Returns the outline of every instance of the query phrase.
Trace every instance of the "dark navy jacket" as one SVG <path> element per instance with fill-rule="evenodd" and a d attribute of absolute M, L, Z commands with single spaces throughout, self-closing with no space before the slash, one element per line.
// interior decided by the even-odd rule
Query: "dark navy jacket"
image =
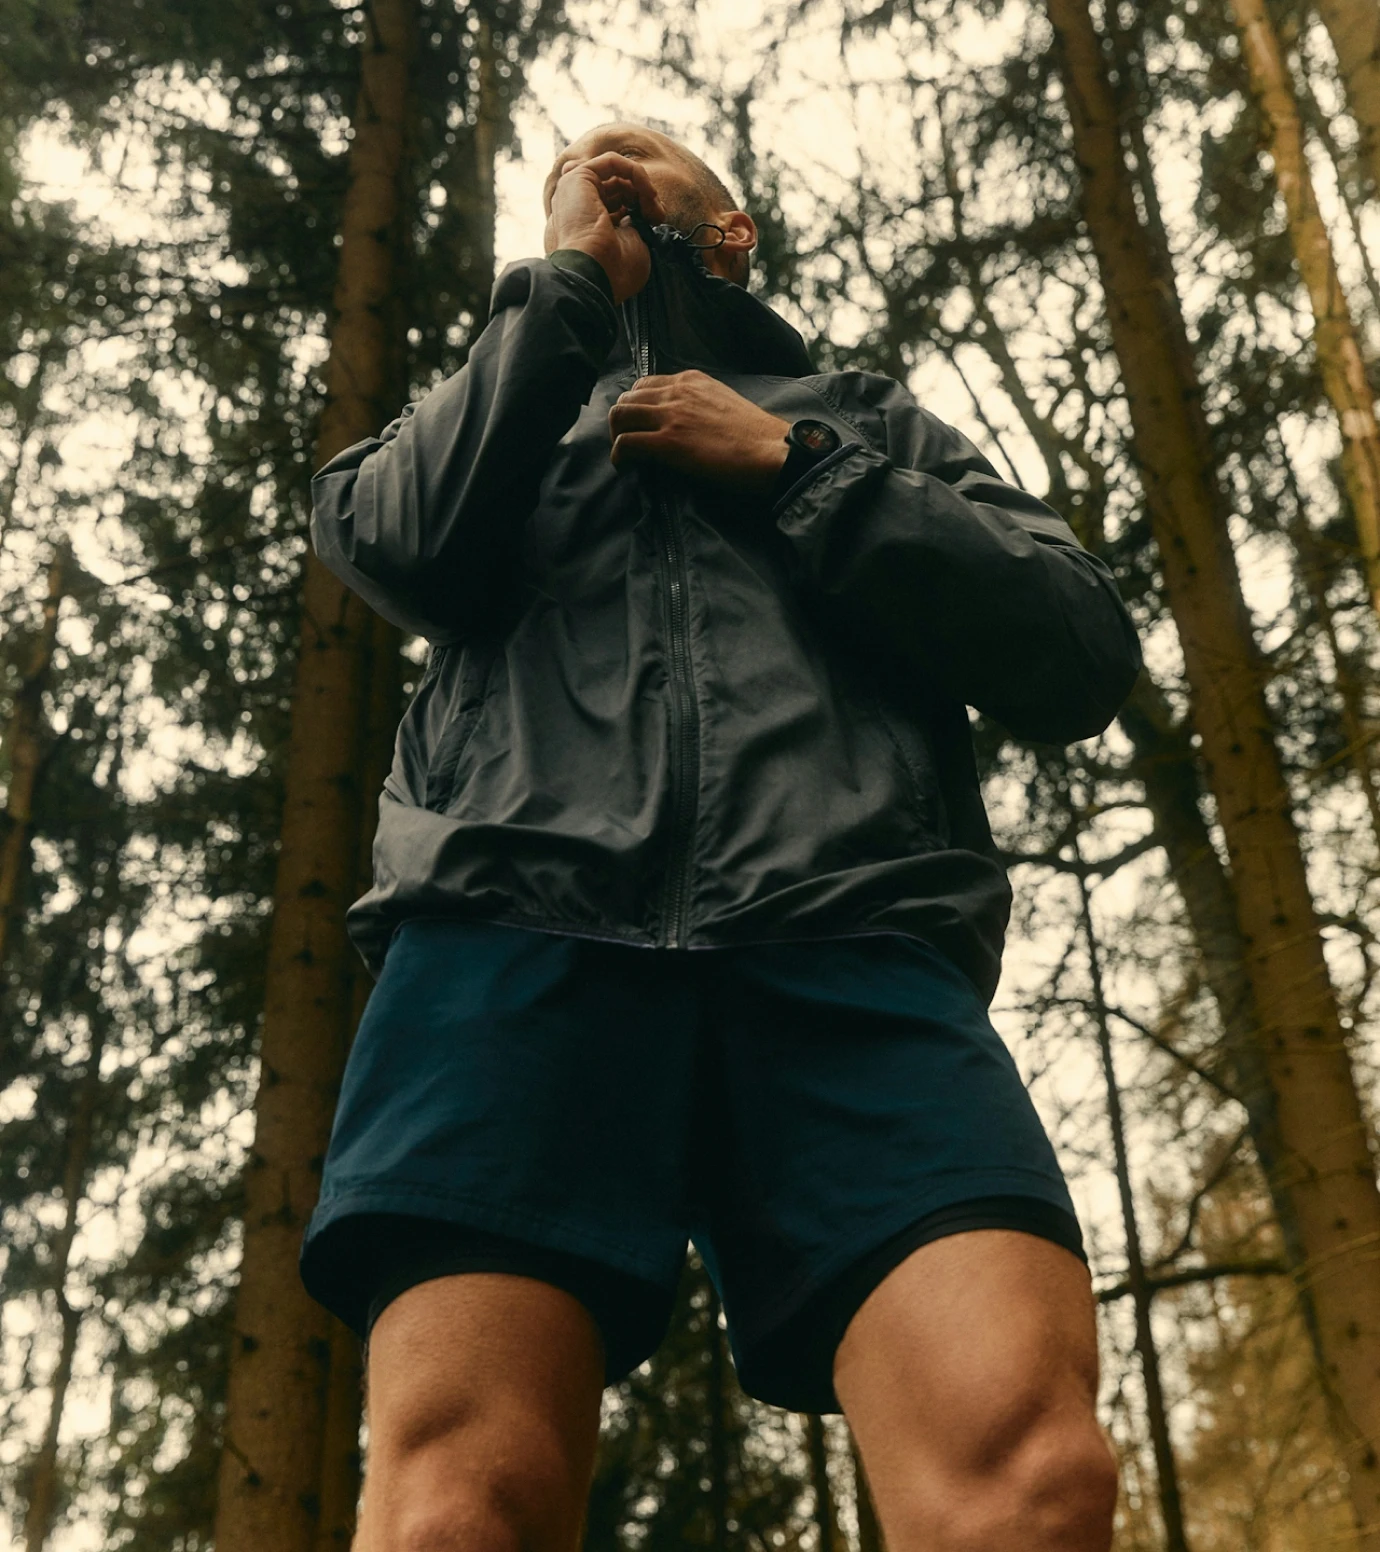
<path fill-rule="evenodd" d="M 386 618 L 431 642 L 425 675 L 398 731 L 394 765 L 381 794 L 372 889 L 349 910 L 350 934 L 376 975 L 395 925 L 412 915 L 447 914 L 676 949 L 878 932 L 915 934 L 947 952 L 989 998 L 996 984 L 1011 895 L 983 812 L 965 707 L 973 706 L 1022 737 L 1066 743 L 1101 732 L 1129 690 L 1141 662 L 1136 637 L 1110 574 L 1048 506 L 1004 482 L 974 447 L 887 377 L 861 372 L 816 374 L 799 335 L 771 310 L 669 240 L 656 248 L 650 285 L 619 312 L 589 273 L 544 259 L 511 265 L 496 283 L 492 317 L 464 366 L 374 438 L 342 452 L 315 476 L 312 536 L 319 557 Z M 843 439 L 838 451 L 772 504 L 661 470 L 615 471 L 609 460 L 608 410 L 637 372 L 707 371 L 780 418 L 826 420 Z"/>

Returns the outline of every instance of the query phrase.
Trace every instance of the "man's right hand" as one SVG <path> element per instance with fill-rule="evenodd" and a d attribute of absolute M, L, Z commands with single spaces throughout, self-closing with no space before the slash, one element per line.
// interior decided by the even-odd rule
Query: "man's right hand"
<path fill-rule="evenodd" d="M 598 261 L 609 277 L 617 304 L 642 290 L 650 275 L 650 253 L 629 217 L 635 208 L 651 225 L 666 220 L 666 214 L 645 170 L 634 161 L 615 152 L 607 152 L 588 159 L 566 163 L 554 187 L 546 236 L 547 252 L 562 248 L 582 251 Z"/>

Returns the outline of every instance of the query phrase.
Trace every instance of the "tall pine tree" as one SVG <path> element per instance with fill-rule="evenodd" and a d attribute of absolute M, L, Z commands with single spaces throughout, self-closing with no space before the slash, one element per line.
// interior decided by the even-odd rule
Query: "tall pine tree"
<path fill-rule="evenodd" d="M 1306 1261 L 1297 1274 L 1311 1289 L 1327 1383 L 1363 1546 L 1380 1546 L 1380 1267 L 1370 1247 L 1380 1242 L 1380 1201 L 1369 1140 L 1321 939 L 1264 693 L 1264 678 L 1230 549 L 1226 508 L 1201 414 L 1201 394 L 1176 306 L 1172 278 L 1155 271 L 1131 189 L 1103 45 L 1084 0 L 1047 0 L 1058 44 L 1074 147 L 1081 171 L 1083 211 L 1106 293 L 1109 320 L 1131 412 L 1136 455 L 1193 696 L 1194 720 L 1230 858 L 1234 897 L 1266 1066 L 1275 1094 L 1283 1155 L 1275 1168 L 1293 1196 Z"/>

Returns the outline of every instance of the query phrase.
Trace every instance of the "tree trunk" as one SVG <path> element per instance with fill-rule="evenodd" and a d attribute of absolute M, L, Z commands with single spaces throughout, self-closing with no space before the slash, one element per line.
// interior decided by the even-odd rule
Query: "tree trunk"
<path fill-rule="evenodd" d="M 1254 93 L 1257 100 L 1280 194 L 1285 206 L 1291 243 L 1313 310 L 1315 347 L 1322 385 L 1336 413 L 1342 436 L 1343 478 L 1354 515 L 1368 588 L 1375 608 L 1380 612 L 1380 432 L 1357 334 L 1335 264 L 1329 234 L 1321 216 L 1306 157 L 1302 123 L 1278 37 L 1264 0 L 1231 0 Z M 1372 9 L 1380 38 L 1380 11 Z"/>
<path fill-rule="evenodd" d="M 1128 1282 L 1134 1305 L 1135 1341 L 1145 1393 L 1147 1422 L 1156 1464 L 1159 1503 L 1164 1528 L 1166 1552 L 1189 1552 L 1177 1471 L 1162 1384 L 1160 1364 L 1152 1326 L 1152 1292 L 1144 1262 L 1131 1177 L 1121 1096 L 1117 1080 L 1100 955 L 1086 879 L 1081 869 L 1077 873 L 1081 917 L 1087 952 L 1098 1046 L 1107 1097 L 1107 1114 L 1113 1145 L 1113 1157 L 1124 1231 Z M 1076 861 L 1082 862 L 1075 830 Z"/>
<path fill-rule="evenodd" d="M 475 199 L 469 223 L 480 273 L 491 285 L 495 261 L 496 193 L 496 158 L 503 117 L 496 49 L 489 20 L 481 16 L 476 33 L 477 87 L 473 167 Z"/>
<path fill-rule="evenodd" d="M 1376 847 L 1380 850 L 1380 783 L 1377 779 L 1374 731 L 1369 727 L 1365 703 L 1365 687 L 1352 668 L 1351 661 L 1342 644 L 1328 592 L 1328 583 L 1332 568 L 1326 545 L 1308 521 L 1308 503 L 1300 488 L 1287 447 L 1276 427 L 1271 438 L 1291 496 L 1291 513 L 1282 524 L 1297 554 L 1297 569 L 1315 620 L 1327 640 L 1344 730 L 1347 738 L 1346 757 L 1356 774 L 1368 809 Z"/>
<path fill-rule="evenodd" d="M 495 259 L 496 189 L 496 157 L 506 115 L 499 72 L 499 51 L 489 19 L 479 16 L 470 43 L 474 75 L 474 123 L 469 132 L 468 155 L 455 154 L 445 172 L 447 198 L 460 217 L 456 225 L 451 249 L 455 271 L 474 307 L 478 325 L 482 326 L 492 285 Z"/>
<path fill-rule="evenodd" d="M 728 1483 L 727 1384 L 723 1334 L 720 1325 L 720 1301 L 713 1284 L 708 1284 L 706 1339 L 708 1346 L 707 1400 L 709 1436 L 709 1501 L 712 1541 L 711 1545 L 716 1552 L 727 1547 L 728 1525 Z"/>
<path fill-rule="evenodd" d="M 1276 1097 L 1267 1067 L 1230 880 L 1218 856 L 1199 803 L 1200 786 L 1191 725 L 1174 722 L 1170 707 L 1144 675 L 1118 718 L 1135 751 L 1131 771 L 1142 784 L 1158 838 L 1184 906 L 1209 989 L 1218 1008 L 1232 1091 L 1246 1111 L 1252 1143 L 1267 1184 L 1289 1265 L 1294 1271 L 1300 1308 L 1321 1371 L 1323 1361 L 1312 1294 L 1303 1271 L 1306 1257 L 1292 1191 L 1280 1165 L 1285 1152 L 1279 1137 Z"/>
<path fill-rule="evenodd" d="M 341 1321 L 329 1320 L 330 1353 L 322 1453 L 319 1519 L 315 1552 L 346 1552 L 354 1535 L 361 1481 L 360 1429 L 363 1395 L 363 1361 L 359 1339 Z M 377 797 L 392 760 L 394 735 L 401 715 L 401 632 L 377 614 L 371 620 L 363 782 L 356 894 L 365 892 L 372 882 L 371 847 L 377 819 Z M 357 1028 L 373 983 L 366 966 L 357 957 L 352 964 L 350 1035 Z M 342 1069 L 348 1054 L 349 1039 L 343 1043 L 339 1058 Z"/>
<path fill-rule="evenodd" d="M 1181 896 L 1208 987 L 1221 1018 L 1230 1089 L 1246 1109 L 1252 1143 L 1266 1179 L 1289 1266 L 1295 1270 L 1295 1293 L 1322 1371 L 1311 1292 L 1303 1280 L 1304 1254 L 1292 1197 L 1277 1167 L 1282 1156 L 1273 1089 L 1265 1064 L 1229 878 L 1218 857 L 1199 805 L 1201 776 L 1190 723 L 1176 721 L 1166 701 L 1148 676 L 1142 676 L 1118 718 L 1134 749 L 1132 773 L 1142 786 L 1171 875 Z M 1332 648 L 1344 719 L 1380 845 L 1380 817 L 1371 733 L 1361 713 L 1360 687 L 1347 669 L 1327 603 L 1321 547 L 1316 535 L 1297 519 L 1286 528 L 1298 551 L 1300 572 Z M 1100 466 L 1088 467 L 1037 409 L 1008 350 L 1000 348 L 1000 331 L 978 290 L 974 308 L 988 320 L 981 342 L 998 368 L 1005 388 L 1050 470 L 1050 502 L 1072 496 L 1059 468 L 1060 452 L 1078 458 L 1096 489 Z M 1143 191 L 1153 237 L 1167 267 L 1170 254 L 1152 180 Z M 1143 137 L 1137 137 L 1144 177 L 1151 178 Z M 1079 534 L 1092 549 L 1101 542 L 1099 533 Z M 1278 449 L 1292 486 L 1294 476 L 1281 442 Z M 1123 34 L 1120 58 L 1125 62 L 1130 48 Z M 1303 497 L 1294 489 L 1296 507 L 1302 512 Z M 1131 78 L 1130 64 L 1122 63 L 1125 78 Z"/>
<path fill-rule="evenodd" d="M 328 1373 L 323 1427 L 319 1495 L 320 1506 L 314 1552 L 348 1552 L 355 1532 L 362 1473 L 360 1438 L 362 1409 L 363 1366 L 361 1344 L 355 1333 L 337 1319 L 330 1318 L 328 1338 Z"/>
<path fill-rule="evenodd" d="M 885 1552 L 881 1530 L 856 1441 L 850 1436 L 850 1451 L 852 1460 L 859 1543 L 858 1552 Z"/>
<path fill-rule="evenodd" d="M 1339 196 L 1355 246 L 1372 310 L 1380 315 L 1380 282 L 1363 230 L 1364 198 L 1360 190 L 1366 180 L 1359 176 L 1352 157 L 1339 144 L 1332 120 L 1318 99 L 1312 76 L 1315 65 L 1306 52 L 1301 58 L 1297 81 L 1303 92 L 1302 104 L 1307 130 L 1317 136 L 1333 166 Z"/>
<path fill-rule="evenodd" d="M 304 566 L 301 627 L 268 966 L 254 1144 L 247 1179 L 243 1261 L 235 1318 L 215 1536 L 216 1552 L 313 1552 L 320 1511 L 330 1340 L 327 1314 L 305 1293 L 296 1269 L 302 1231 L 317 1198 L 350 1014 L 353 951 L 343 931 L 343 914 L 357 887 L 361 764 L 371 612 L 308 551 Z M 415 0 L 378 0 L 368 11 L 346 198 L 325 407 L 317 449 L 318 466 L 386 421 L 398 358 L 390 324 L 402 176 L 406 157 L 410 67 L 415 35 Z"/>
<path fill-rule="evenodd" d="M 1380 1204 L 1367 1135 L 1264 694 L 1264 669 L 1250 627 L 1227 531 L 1227 507 L 1213 470 L 1199 384 L 1181 369 L 1183 328 L 1170 277 L 1157 273 L 1140 230 L 1101 46 L 1085 0 L 1045 0 L 1056 39 L 1082 184 L 1083 211 L 1098 263 L 1132 421 L 1134 447 L 1163 569 L 1165 593 L 1182 646 L 1204 764 L 1229 853 L 1235 907 L 1267 1070 L 1275 1091 L 1282 1156 L 1275 1168 L 1295 1199 L 1335 1427 L 1364 1549 L 1380 1549 Z"/>
<path fill-rule="evenodd" d="M 11 382 L 6 389 L 15 410 L 15 420 L 11 430 L 13 452 L 10 466 L 0 477 L 0 546 L 4 543 L 14 520 L 16 503 L 29 445 L 42 421 L 50 370 L 61 353 L 66 354 L 58 340 L 51 335 L 38 346 L 33 370 L 22 390 Z"/>
<path fill-rule="evenodd" d="M 808 1448 L 814 1497 L 814 1514 L 818 1535 L 817 1544 L 818 1552 L 835 1552 L 838 1544 L 833 1498 L 828 1475 L 828 1452 L 826 1431 L 822 1417 L 818 1414 L 807 1414 L 806 1420 Z"/>
<path fill-rule="evenodd" d="M 53 1243 L 50 1282 L 60 1316 L 61 1332 L 58 1360 L 49 1383 L 50 1398 L 43 1438 L 27 1473 L 27 1506 L 24 1523 L 24 1552 L 43 1552 L 53 1528 L 59 1497 L 58 1446 L 82 1315 L 67 1300 L 66 1285 L 79 1208 L 84 1196 L 101 1084 L 100 1072 L 105 1031 L 102 1025 L 87 1057 L 86 1068 L 80 1080 L 65 1139 L 62 1183 L 65 1218 Z"/>
<path fill-rule="evenodd" d="M 6 742 L 9 767 L 9 781 L 5 808 L 0 818 L 0 972 L 3 968 L 22 915 L 24 886 L 28 873 L 32 835 L 34 799 L 46 752 L 42 700 L 50 670 L 61 602 L 72 555 L 65 540 L 59 543 L 50 562 L 42 621 L 14 703 Z"/>
<path fill-rule="evenodd" d="M 49 1383 L 50 1399 L 45 1431 L 36 1456 L 29 1469 L 27 1486 L 28 1502 L 24 1523 L 24 1552 L 44 1552 L 56 1515 L 59 1494 L 58 1453 L 59 1434 L 72 1372 L 75 1349 L 80 1326 L 80 1314 L 68 1302 L 63 1289 L 59 1288 L 57 1298 L 61 1327 L 59 1358 Z"/>
<path fill-rule="evenodd" d="M 1318 8 L 1337 54 L 1349 109 L 1356 120 L 1360 134 L 1359 155 L 1371 187 L 1372 196 L 1380 192 L 1380 10 L 1372 0 L 1318 0 Z"/>

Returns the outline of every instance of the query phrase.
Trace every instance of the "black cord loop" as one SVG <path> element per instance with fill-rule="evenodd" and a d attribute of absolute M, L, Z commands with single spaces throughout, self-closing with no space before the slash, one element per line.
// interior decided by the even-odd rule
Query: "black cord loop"
<path fill-rule="evenodd" d="M 684 239 L 691 247 L 702 250 L 713 249 L 720 247 L 726 242 L 727 235 L 726 231 L 715 223 L 707 221 L 702 221 L 692 228 L 689 233 L 684 234 Z M 696 241 L 696 234 L 707 228 L 717 234 L 717 240 L 712 239 L 708 241 Z"/>

